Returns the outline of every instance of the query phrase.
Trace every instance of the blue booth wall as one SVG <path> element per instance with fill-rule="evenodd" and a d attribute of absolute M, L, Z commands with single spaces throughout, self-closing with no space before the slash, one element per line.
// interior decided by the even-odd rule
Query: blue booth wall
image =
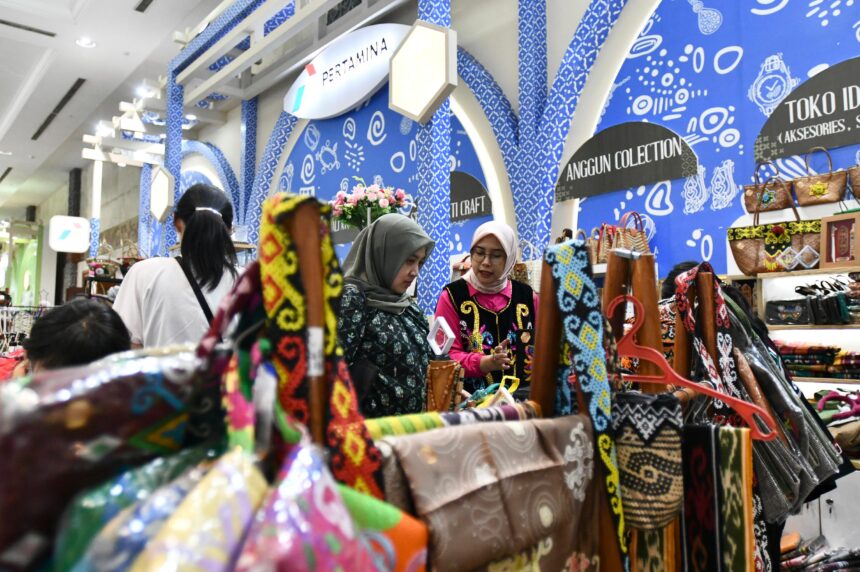
<path fill-rule="evenodd" d="M 598 130 L 629 121 L 654 121 L 682 135 L 697 154 L 700 166 L 698 176 L 637 187 L 582 200 L 578 225 L 587 231 L 605 222 L 616 222 L 627 209 L 643 213 L 653 249 L 656 253 L 661 275 L 665 275 L 674 264 L 686 260 L 709 260 L 719 274 L 727 271 L 726 229 L 745 214 L 741 187 L 753 181 L 755 139 L 773 108 L 795 87 L 831 65 L 860 55 L 860 12 L 854 0 L 758 0 L 743 2 L 705 1 L 705 6 L 695 11 L 688 0 L 663 0 L 634 44 L 614 82 Z M 857 145 L 832 150 L 834 168 L 845 168 L 860 163 Z M 776 162 L 783 177 L 792 178 L 806 173 L 803 158 L 794 156 Z M 812 159 L 813 172 L 827 170 L 826 159 L 821 153 Z"/>
<path fill-rule="evenodd" d="M 332 200 L 339 190 L 349 191 L 356 182 L 353 177 L 362 177 L 368 185 L 376 183 L 403 189 L 411 196 L 415 196 L 418 183 L 417 145 L 418 124 L 388 108 L 388 89 L 384 87 L 365 104 L 353 112 L 335 118 L 309 121 L 284 163 L 276 189 L 301 194 L 312 194 L 323 200 Z M 452 133 L 450 169 L 465 172 L 473 176 L 486 188 L 486 181 L 473 145 L 459 120 L 452 114 Z M 490 215 L 451 224 L 449 243 L 452 255 L 468 252 L 472 233 L 481 224 L 493 219 Z M 351 244 L 340 244 L 335 246 L 339 257 L 343 261 Z"/>

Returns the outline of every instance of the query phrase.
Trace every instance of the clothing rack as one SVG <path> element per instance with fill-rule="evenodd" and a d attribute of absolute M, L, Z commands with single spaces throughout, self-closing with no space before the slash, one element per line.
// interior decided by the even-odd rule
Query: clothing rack
<path fill-rule="evenodd" d="M 44 306 L 2 306 L 0 309 L 0 353 L 5 353 L 14 347 L 20 346 L 25 338 L 29 337 L 33 322 L 48 308 Z"/>

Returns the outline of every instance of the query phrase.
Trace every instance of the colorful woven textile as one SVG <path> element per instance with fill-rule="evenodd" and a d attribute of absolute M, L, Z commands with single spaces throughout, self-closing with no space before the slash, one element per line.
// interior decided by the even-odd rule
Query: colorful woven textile
<path fill-rule="evenodd" d="M 80 559 L 93 539 L 105 525 L 127 507 L 132 505 L 158 488 L 168 483 L 207 456 L 207 447 L 196 447 L 165 458 L 159 458 L 143 466 L 125 473 L 97 487 L 79 494 L 72 502 L 65 515 L 58 535 L 54 553 L 54 567 L 58 572 L 68 570 Z"/>
<path fill-rule="evenodd" d="M 400 416 L 395 416 L 366 420 L 365 424 L 369 433 L 374 440 L 387 436 L 414 434 L 441 427 L 464 425 L 482 422 L 493 422 L 527 420 L 538 416 L 530 403 L 518 403 L 514 405 L 506 405 L 477 409 L 469 409 L 457 412 L 438 413 L 434 412 Z"/>
<path fill-rule="evenodd" d="M 315 228 L 301 230 L 321 233 L 321 252 L 324 275 L 324 295 L 325 329 L 324 335 L 325 373 L 330 390 L 327 415 L 327 444 L 331 454 L 331 467 L 336 479 L 378 498 L 382 498 L 381 458 L 364 425 L 357 398 L 339 342 L 336 329 L 338 301 L 343 287 L 342 273 L 333 249 L 329 228 L 330 207 L 310 197 L 278 193 L 264 202 L 259 247 L 264 304 L 268 318 L 268 331 L 273 347 L 273 362 L 278 373 L 279 383 L 278 397 L 286 413 L 306 424 L 309 415 L 308 388 L 306 381 L 308 366 L 307 332 L 305 299 L 294 241 L 285 228 L 285 221 L 293 215 L 299 206 L 312 201 L 319 206 L 322 219 Z"/>
<path fill-rule="evenodd" d="M 622 553 L 626 554 L 627 547 L 620 489 L 620 481 L 615 444 L 611 434 L 611 391 L 607 376 L 606 359 L 603 341 L 603 318 L 600 308 L 600 298 L 591 274 L 591 267 L 584 242 L 575 240 L 548 247 L 545 253 L 545 260 L 551 268 L 563 326 L 563 348 L 557 383 L 556 415 L 567 415 L 573 410 L 571 391 L 568 381 L 574 374 L 583 394 L 596 436 L 600 460 L 604 467 L 606 478 L 605 486 L 611 506 Z"/>
<path fill-rule="evenodd" d="M 728 310 L 718 281 L 714 281 L 715 326 L 717 339 L 718 359 L 720 368 L 719 372 L 696 328 L 695 312 L 691 305 L 689 296 L 690 288 L 695 285 L 697 276 L 699 271 L 714 273 L 713 269 L 709 263 L 705 262 L 676 278 L 676 307 L 681 316 L 685 328 L 693 340 L 694 348 L 705 370 L 709 380 L 719 391 L 751 403 L 750 398 L 739 379 L 733 355 L 733 343 L 730 330 L 731 324 Z M 757 569 L 767 569 L 771 566 L 768 550 L 768 540 L 761 501 L 757 488 L 753 494 L 756 565 Z M 743 425 L 743 421 L 727 406 L 721 402 L 715 402 L 713 421 L 721 425 Z M 689 525 L 689 519 L 684 521 Z"/>
<path fill-rule="evenodd" d="M 684 438 L 683 442 L 684 460 L 685 501 L 683 517 L 684 533 L 682 538 L 685 569 L 691 572 L 721 572 L 723 568 L 723 527 L 721 521 L 720 458 L 719 427 L 711 425 L 689 425 L 684 427 Z"/>
<path fill-rule="evenodd" d="M 237 572 L 248 572 L 262 569 L 301 572 L 343 570 L 372 570 L 371 558 L 368 548 L 362 541 L 344 504 L 335 482 L 325 465 L 321 451 L 312 446 L 299 446 L 290 454 L 281 470 L 280 482 L 270 494 L 256 515 L 236 565 Z"/>
<path fill-rule="evenodd" d="M 612 408 L 612 427 L 616 442 L 621 479 L 621 491 L 625 509 L 625 519 L 629 527 L 639 530 L 649 530 L 662 529 L 676 517 L 682 505 L 684 489 L 681 466 L 681 430 L 683 424 L 681 406 L 677 398 L 671 393 L 651 395 L 635 391 L 617 393 Z"/>
<path fill-rule="evenodd" d="M 151 495 L 125 510 L 100 531 L 90 544 L 84 556 L 74 568 L 72 572 L 115 572 L 129 570 L 146 545 L 158 532 L 163 524 L 178 508 L 186 496 L 206 474 L 207 467 L 201 465 L 192 469 L 170 483 L 158 489 Z"/>
<path fill-rule="evenodd" d="M 722 547 L 724 570 L 732 572 L 753 572 L 755 568 L 755 548 L 752 493 L 753 487 L 752 447 L 749 429 L 724 427 L 719 430 L 721 510 L 721 520 L 723 528 Z"/>

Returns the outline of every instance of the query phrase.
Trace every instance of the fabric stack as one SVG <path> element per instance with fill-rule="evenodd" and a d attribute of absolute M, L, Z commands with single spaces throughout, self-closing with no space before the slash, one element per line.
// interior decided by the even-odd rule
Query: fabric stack
<path fill-rule="evenodd" d="M 851 352 L 842 350 L 835 358 L 832 366 L 828 367 L 828 377 L 843 379 L 860 379 L 860 352 Z"/>
<path fill-rule="evenodd" d="M 830 346 L 808 343 L 786 342 L 778 340 L 774 340 L 780 352 L 782 358 L 791 375 L 795 377 L 819 377 L 823 378 L 836 377 L 831 371 L 837 357 L 842 349 L 836 346 Z"/>
<path fill-rule="evenodd" d="M 837 570 L 852 571 L 860 571 L 860 549 L 830 548 L 825 537 L 821 536 L 805 541 L 804 542 L 798 533 L 791 533 L 783 537 L 780 544 L 781 556 L 780 570 L 788 572 L 828 572 Z"/>
<path fill-rule="evenodd" d="M 853 272 L 848 275 L 849 279 L 848 290 L 846 293 L 848 300 L 848 308 L 851 318 L 851 324 L 860 324 L 860 272 Z"/>

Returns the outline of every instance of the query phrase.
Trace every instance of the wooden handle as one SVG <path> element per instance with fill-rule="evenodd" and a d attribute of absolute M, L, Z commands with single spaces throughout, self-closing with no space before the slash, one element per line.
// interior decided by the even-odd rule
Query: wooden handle
<path fill-rule="evenodd" d="M 607 259 L 607 269 L 604 281 L 602 304 L 605 312 L 612 300 L 627 293 L 627 286 L 629 282 L 630 260 L 616 255 L 616 253 L 609 251 Z M 620 340 L 624 333 L 625 307 L 622 305 L 617 308 L 613 316 L 607 316 L 613 331 L 616 341 Z"/>
<path fill-rule="evenodd" d="M 544 415 L 551 416 L 554 410 L 555 389 L 561 336 L 561 320 L 551 268 L 544 260 L 542 264 L 540 291 L 544 293 L 541 297 L 540 311 L 538 315 L 535 338 L 535 349 L 532 367 L 532 378 L 529 399 L 537 404 Z"/>
<path fill-rule="evenodd" d="M 663 352 L 662 333 L 658 300 L 655 258 L 654 254 L 642 254 L 640 258 L 632 262 L 633 276 L 632 280 L 633 294 L 642 304 L 644 308 L 644 315 L 641 328 L 637 331 L 637 340 L 639 344 Z M 647 361 L 641 361 L 639 365 L 639 373 L 645 375 L 661 375 L 661 370 L 657 365 Z M 667 388 L 663 385 L 642 383 L 641 390 L 646 393 L 663 393 Z"/>
<path fill-rule="evenodd" d="M 319 205 L 314 201 L 308 201 L 298 207 L 292 217 L 287 220 L 286 227 L 294 242 L 301 270 L 301 280 L 306 302 L 306 326 L 308 333 L 307 364 L 310 369 L 316 364 L 324 366 L 324 339 L 321 344 L 312 343 L 314 338 L 313 329 L 324 329 L 325 315 L 323 292 L 323 271 L 321 255 L 321 235 Z M 314 442 L 321 444 L 325 442 L 326 412 L 329 392 L 324 372 L 308 370 L 310 416 L 309 425 Z"/>

